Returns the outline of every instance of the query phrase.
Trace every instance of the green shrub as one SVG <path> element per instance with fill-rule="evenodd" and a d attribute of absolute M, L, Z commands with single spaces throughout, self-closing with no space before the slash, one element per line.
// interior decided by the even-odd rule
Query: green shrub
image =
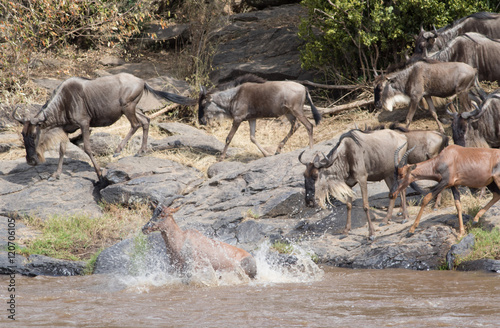
<path fill-rule="evenodd" d="M 308 8 L 308 17 L 300 23 L 299 36 L 305 40 L 306 44 L 301 50 L 301 58 L 304 68 L 323 69 L 332 80 L 353 82 L 370 80 L 376 70 L 384 69 L 390 64 L 398 61 L 402 54 L 413 49 L 413 36 L 417 34 L 421 26 L 425 29 L 431 29 L 433 25 L 440 27 L 450 23 L 457 19 L 478 11 L 495 11 L 499 1 L 482 0 L 478 1 L 466 0 L 416 0 L 384 1 L 340 0 L 303 0 L 302 4 Z"/>

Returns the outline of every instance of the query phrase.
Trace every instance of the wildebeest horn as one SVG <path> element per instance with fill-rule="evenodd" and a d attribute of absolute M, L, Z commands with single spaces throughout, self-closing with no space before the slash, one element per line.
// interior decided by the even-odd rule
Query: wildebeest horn
<path fill-rule="evenodd" d="M 25 120 L 20 117 L 17 113 L 18 108 L 20 107 L 18 106 L 17 105 L 12 114 L 12 115 L 15 120 L 22 124 L 26 123 L 25 122 Z"/>
<path fill-rule="evenodd" d="M 476 103 L 477 102 L 472 101 L 471 103 L 475 108 L 475 110 L 471 112 L 463 112 L 461 115 L 463 119 L 468 119 L 472 117 L 476 117 L 483 113 L 482 112 L 481 110 Z"/>
<path fill-rule="evenodd" d="M 407 142 L 405 142 L 405 143 L 401 145 L 401 146 L 397 148 L 395 152 L 394 159 L 395 166 L 398 166 L 399 161 L 398 159 L 400 150 L 404 147 L 406 146 Z"/>
<path fill-rule="evenodd" d="M 305 151 L 305 149 L 298 157 L 299 162 L 304 165 L 305 165 L 309 164 L 307 163 L 302 162 L 301 158 L 303 154 Z"/>
<path fill-rule="evenodd" d="M 438 33 L 436 28 L 434 24 L 433 23 L 434 34 L 436 38 L 438 35 Z"/>
<path fill-rule="evenodd" d="M 446 111 L 447 114 L 451 116 L 455 116 L 457 114 L 449 110 L 450 105 L 454 102 L 452 101 L 451 101 L 445 105 Z"/>

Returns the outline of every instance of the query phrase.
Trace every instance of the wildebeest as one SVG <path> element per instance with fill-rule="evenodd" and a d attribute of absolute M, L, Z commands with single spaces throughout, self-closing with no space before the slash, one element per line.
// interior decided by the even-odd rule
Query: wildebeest
<path fill-rule="evenodd" d="M 470 112 L 456 113 L 448 112 L 453 118 L 451 126 L 454 143 L 461 146 L 468 147 L 500 148 L 500 90 L 496 90 L 485 97 L 474 111 Z"/>
<path fill-rule="evenodd" d="M 175 221 L 172 215 L 180 208 L 170 208 L 160 204 L 156 208 L 150 221 L 146 223 L 142 229 L 143 234 L 148 234 L 154 231 L 160 231 L 164 240 L 169 259 L 175 268 L 182 273 L 188 273 L 192 269 L 199 269 L 209 265 L 215 270 L 237 270 L 239 266 L 250 278 L 255 278 L 257 271 L 256 262 L 253 256 L 244 250 L 220 241 L 213 240 L 205 236 L 198 231 L 194 230 L 181 230 Z"/>
<path fill-rule="evenodd" d="M 437 116 L 436 110 L 432 101 L 431 96 L 444 97 L 458 96 L 462 104 L 469 104 L 468 91 L 473 85 L 477 74 L 476 69 L 464 63 L 444 62 L 424 58 L 424 59 L 409 63 L 403 69 L 384 75 L 378 76 L 375 81 L 374 95 L 375 107 L 391 111 L 396 103 L 402 103 L 409 104 L 409 110 L 406 119 L 406 127 L 409 127 L 421 99 L 425 98 L 429 106 L 429 109 L 438 126 L 441 133 L 444 133 L 444 129 Z"/>
<path fill-rule="evenodd" d="M 135 108 L 144 93 L 151 93 L 155 96 L 181 104 L 190 105 L 194 104 L 192 99 L 178 95 L 152 89 L 145 81 L 130 74 L 121 73 L 116 75 L 100 77 L 92 80 L 76 77 L 69 78 L 60 84 L 53 93 L 51 97 L 34 117 L 28 120 L 17 119 L 23 123 L 23 129 L 22 133 L 27 154 L 26 158 L 28 165 L 36 165 L 43 160 L 43 150 L 42 143 L 50 136 L 47 132 L 71 133 L 81 129 L 85 151 L 92 161 L 100 182 L 103 182 L 100 167 L 93 157 L 90 145 L 90 127 L 101 127 L 108 126 L 114 123 L 124 114 L 130 122 L 132 128 L 116 149 L 115 155 L 119 154 L 133 134 L 142 126 L 143 132 L 142 144 L 138 154 L 146 153 L 147 147 L 147 139 L 149 127 L 149 118 Z M 62 170 L 63 159 L 66 147 L 67 138 L 62 138 L 60 145 L 60 155 L 58 167 L 52 178 L 58 178 Z"/>
<path fill-rule="evenodd" d="M 463 62 L 477 69 L 479 81 L 495 81 L 500 82 L 500 61 L 497 59 L 500 58 L 500 40 L 495 40 L 480 34 L 471 32 L 458 36 L 453 39 L 441 50 L 437 52 L 427 54 L 426 57 L 440 61 L 447 62 Z M 417 55 L 412 57 L 418 58 L 420 57 Z"/>
<path fill-rule="evenodd" d="M 393 186 L 394 178 L 394 161 L 392 155 L 396 151 L 406 152 L 407 138 L 402 134 L 392 130 L 384 130 L 364 131 L 353 129 L 341 135 L 338 142 L 327 155 L 316 154 L 312 162 L 302 162 L 302 152 L 299 157 L 299 161 L 306 166 L 304 174 L 305 182 L 305 204 L 311 207 L 315 205 L 315 195 L 319 200 L 321 206 L 330 195 L 345 203 L 347 207 L 347 220 L 344 233 L 348 233 L 351 228 L 351 212 L 354 193 L 351 188 L 359 183 L 363 201 L 363 207 L 368 223 L 369 236 L 373 238 L 375 231 L 370 216 L 368 197 L 367 182 L 384 180 L 389 189 Z M 382 223 L 387 223 L 392 214 L 396 199 L 391 199 L 387 214 Z M 405 198 L 401 202 L 405 207 Z"/>
<path fill-rule="evenodd" d="M 391 189 L 390 197 L 394 198 L 411 183 L 422 179 L 429 180 L 433 180 L 438 182 L 424 198 L 419 212 L 415 220 L 408 233 L 408 236 L 412 236 L 418 226 L 424 209 L 429 202 L 446 188 L 451 188 L 455 201 L 459 222 L 459 236 L 463 236 L 465 232 L 462 217 L 462 211 L 459 192 L 455 186 L 466 186 L 472 188 L 481 188 L 486 186 L 493 194 L 492 200 L 482 209 L 476 215 L 473 220 L 476 224 L 480 217 L 494 204 L 500 199 L 500 150 L 496 149 L 476 148 L 471 148 L 454 145 L 450 145 L 443 150 L 438 156 L 421 163 L 415 164 L 406 164 L 406 160 L 408 153 L 405 153 L 397 167 L 398 178 Z"/>
<path fill-rule="evenodd" d="M 434 31 L 425 31 L 421 28 L 419 35 L 416 37 L 414 54 L 422 54 L 426 51 L 429 53 L 433 53 L 445 48 L 448 42 L 458 36 L 468 32 L 474 32 L 479 33 L 491 38 L 496 39 L 500 39 L 500 14 L 496 13 L 482 12 L 478 12 L 453 22 L 453 23 Z"/>
<path fill-rule="evenodd" d="M 296 130 L 296 118 L 305 126 L 309 135 L 309 146 L 313 147 L 313 126 L 305 116 L 303 108 L 305 100 L 309 101 L 316 125 L 320 123 L 321 115 L 313 103 L 307 88 L 298 83 L 290 81 L 267 81 L 253 75 L 247 74 L 227 84 L 219 86 L 208 94 L 203 87 L 200 93 L 198 118 L 201 125 L 207 124 L 206 116 L 213 114 L 222 114 L 233 119 L 232 127 L 226 139 L 225 146 L 218 160 L 225 159 L 227 149 L 235 133 L 243 121 L 248 121 L 250 128 L 250 139 L 265 156 L 272 155 L 260 146 L 255 137 L 256 125 L 256 119 L 263 118 L 277 117 L 285 115 L 291 124 L 290 131 L 277 147 L 276 154 L 280 152 L 287 141 Z"/>

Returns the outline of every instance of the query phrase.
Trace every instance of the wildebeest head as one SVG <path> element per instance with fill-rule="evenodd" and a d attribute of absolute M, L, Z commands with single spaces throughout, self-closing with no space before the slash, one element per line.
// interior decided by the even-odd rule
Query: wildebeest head
<path fill-rule="evenodd" d="M 306 166 L 304 173 L 305 197 L 305 202 L 308 207 L 315 207 L 315 186 L 317 181 L 320 174 L 320 170 L 329 167 L 334 163 L 330 160 L 322 153 L 323 159 L 317 153 L 312 162 L 307 163 L 302 161 L 301 158 L 304 152 L 302 152 L 298 158 L 299 162 Z"/>
<path fill-rule="evenodd" d="M 409 97 L 407 96 L 395 86 L 395 79 L 384 75 L 381 75 L 375 79 L 374 96 L 374 101 L 376 109 L 383 109 L 388 111 L 392 111 L 395 104 L 400 103 L 404 103 L 408 104 L 410 101 Z"/>
<path fill-rule="evenodd" d="M 46 161 L 44 157 L 42 153 L 37 150 L 40 139 L 41 131 L 41 124 L 40 120 L 36 117 L 30 120 L 26 120 L 21 118 L 16 114 L 17 108 L 13 113 L 13 117 L 23 125 L 22 133 L 23 141 L 25 146 L 26 152 L 26 160 L 29 165 L 35 166 Z"/>
<path fill-rule="evenodd" d="M 451 112 L 447 107 L 447 111 L 448 115 L 452 116 L 452 122 L 451 126 L 452 132 L 452 137 L 455 144 L 465 147 L 466 145 L 465 138 L 468 128 L 469 122 L 476 120 L 482 115 L 482 111 L 475 102 L 471 102 L 475 108 L 475 110 L 471 112 L 455 113 Z M 448 107 L 451 103 L 447 104 Z"/>
<path fill-rule="evenodd" d="M 417 54 L 425 54 L 432 49 L 438 36 L 438 33 L 434 26 L 434 31 L 425 31 L 421 26 L 419 35 L 415 37 L 415 46 L 414 53 Z"/>
<path fill-rule="evenodd" d="M 399 153 L 402 148 L 407 145 L 406 143 L 401 146 L 397 148 L 394 155 L 395 171 L 395 181 L 393 185 L 390 190 L 389 197 L 392 199 L 396 197 L 401 191 L 406 189 L 409 185 L 411 183 L 410 179 L 411 171 L 416 168 L 416 164 L 411 165 L 407 165 L 408 155 L 414 150 L 416 146 L 406 151 L 402 157 L 400 161 L 398 161 Z"/>
<path fill-rule="evenodd" d="M 152 232 L 160 230 L 162 225 L 167 219 L 172 218 L 172 214 L 178 211 L 180 208 L 172 208 L 165 206 L 161 204 L 158 204 L 154 211 L 151 219 L 143 226 L 142 231 L 146 235 Z"/>

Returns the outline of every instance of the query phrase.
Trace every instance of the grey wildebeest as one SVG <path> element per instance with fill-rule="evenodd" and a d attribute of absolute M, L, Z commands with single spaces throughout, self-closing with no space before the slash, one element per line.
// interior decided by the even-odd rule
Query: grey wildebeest
<path fill-rule="evenodd" d="M 460 200 L 460 195 L 457 186 L 466 186 L 472 188 L 481 188 L 486 186 L 493 194 L 493 197 L 487 205 L 476 214 L 473 221 L 477 223 L 480 217 L 494 204 L 500 199 L 500 150 L 495 149 L 477 148 L 471 148 L 454 145 L 449 145 L 436 157 L 417 164 L 406 164 L 406 159 L 409 152 L 405 153 L 396 168 L 398 177 L 391 189 L 390 197 L 394 198 L 412 182 L 420 180 L 433 180 L 438 182 L 424 198 L 419 212 L 414 222 L 409 231 L 407 236 L 412 236 L 418 226 L 424 209 L 429 202 L 446 188 L 451 188 L 455 201 L 455 205 L 457 210 L 459 223 L 459 236 L 463 236 L 465 232 L 462 217 L 462 210 Z M 395 156 L 399 155 L 395 152 Z"/>
<path fill-rule="evenodd" d="M 347 220 L 344 232 L 346 234 L 351 230 L 351 214 L 353 198 L 355 194 L 351 188 L 359 183 L 363 201 L 363 206 L 366 216 L 370 238 L 374 238 L 375 230 L 371 220 L 369 208 L 367 182 L 384 180 L 389 189 L 394 183 L 394 161 L 391 155 L 396 151 L 406 151 L 407 138 L 402 134 L 392 130 L 384 130 L 364 131 L 353 129 L 341 135 L 338 142 L 327 155 L 316 154 L 311 162 L 302 162 L 303 151 L 298 158 L 300 162 L 306 166 L 304 174 L 305 184 L 305 203 L 312 208 L 315 204 L 315 195 L 319 199 L 320 205 L 324 206 L 330 195 L 345 203 L 347 207 Z M 387 216 L 383 219 L 383 223 L 387 223 L 392 214 L 396 199 L 391 199 L 389 205 Z M 401 203 L 405 208 L 405 198 Z"/>
<path fill-rule="evenodd" d="M 207 237 L 195 230 L 189 230 L 183 231 L 174 220 L 173 215 L 179 208 L 170 208 L 159 204 L 156 208 L 150 221 L 146 223 L 142 229 L 143 234 L 148 234 L 154 231 L 160 231 L 165 243 L 169 258 L 175 269 L 182 273 L 188 273 L 192 269 L 199 269 L 210 265 L 216 271 L 221 270 L 229 271 L 242 269 L 248 277 L 255 278 L 257 271 L 256 261 L 253 256 L 246 251 L 242 249 L 223 242 L 214 240 Z"/>
<path fill-rule="evenodd" d="M 446 62 L 441 62 L 430 59 L 422 59 L 408 64 L 403 69 L 384 75 L 380 75 L 375 79 L 374 98 L 376 108 L 382 108 L 391 112 L 395 104 L 400 103 L 409 104 L 409 110 L 406 119 L 406 127 L 408 128 L 416 111 L 418 105 L 422 98 L 425 98 L 429 106 L 429 109 L 438 126 L 441 133 L 444 133 L 444 129 L 437 116 L 436 110 L 432 101 L 431 96 L 441 97 L 445 98 L 457 95 L 462 104 L 469 104 L 468 91 L 473 85 L 476 75 L 476 69 L 464 63 Z"/>
<path fill-rule="evenodd" d="M 497 59 L 500 58 L 500 40 L 494 40 L 483 35 L 471 32 L 458 36 L 453 39 L 440 51 L 432 53 L 424 54 L 425 57 L 445 62 L 463 62 L 477 69 L 479 81 L 495 81 L 500 82 L 500 61 Z M 414 57 L 418 59 L 420 55 L 415 55 Z"/>
<path fill-rule="evenodd" d="M 34 117 L 28 120 L 18 119 L 24 124 L 22 133 L 26 150 L 26 160 L 29 165 L 37 165 L 43 157 L 44 147 L 40 147 L 54 134 L 60 136 L 60 155 L 57 169 L 51 178 L 58 178 L 62 170 L 63 159 L 68 139 L 61 136 L 81 129 L 85 151 L 91 159 L 100 182 L 103 182 L 102 174 L 99 166 L 93 156 L 90 145 L 90 127 L 101 127 L 108 126 L 114 123 L 124 114 L 130 122 L 131 127 L 128 133 L 116 149 L 115 155 L 119 154 L 133 134 L 142 126 L 143 131 L 142 144 L 138 154 L 146 153 L 149 124 L 149 118 L 135 108 L 144 93 L 151 93 L 156 97 L 187 105 L 194 104 L 192 99 L 178 95 L 152 89 L 145 81 L 130 74 L 122 73 L 115 75 L 100 77 L 92 80 L 75 77 L 70 78 L 61 83 L 53 93 L 51 97 Z"/>
<path fill-rule="evenodd" d="M 494 39 L 500 39 L 500 14 L 496 13 L 482 12 L 478 12 L 465 17 L 437 30 L 434 27 L 434 31 L 425 31 L 421 28 L 419 35 L 416 37 L 414 54 L 424 54 L 425 52 L 432 53 L 436 52 L 445 48 L 448 42 L 458 36 L 468 32 L 475 32 Z"/>
<path fill-rule="evenodd" d="M 454 143 L 461 146 L 467 147 L 500 148 L 500 90 L 496 90 L 483 98 L 479 105 L 474 111 L 470 112 L 456 113 L 448 112 L 453 118 L 451 126 Z"/>
<path fill-rule="evenodd" d="M 298 83 L 290 81 L 268 81 L 250 74 L 242 76 L 231 82 L 219 86 L 215 89 L 207 93 L 203 86 L 200 93 L 198 117 L 201 125 L 207 124 L 206 115 L 221 114 L 233 119 L 232 127 L 226 139 L 224 148 L 218 160 L 225 159 L 227 149 L 235 133 L 243 121 L 248 121 L 250 128 L 250 139 L 266 157 L 270 155 L 257 141 L 255 137 L 256 125 L 256 119 L 278 117 L 285 115 L 291 125 L 290 130 L 284 139 L 280 142 L 275 153 L 280 153 L 288 139 L 292 136 L 296 129 L 296 118 L 300 121 L 308 131 L 310 148 L 313 146 L 313 126 L 306 117 L 303 110 L 305 99 L 309 101 L 316 125 L 320 123 L 321 115 L 313 103 L 307 88 Z"/>

